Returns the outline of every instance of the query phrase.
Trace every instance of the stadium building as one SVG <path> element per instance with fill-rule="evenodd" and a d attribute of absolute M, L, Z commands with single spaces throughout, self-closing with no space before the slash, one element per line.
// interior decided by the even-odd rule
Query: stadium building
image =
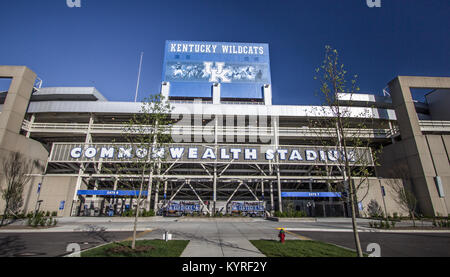
<path fill-rule="evenodd" d="M 397 77 L 389 83 L 389 90 L 382 96 L 367 94 L 339 94 L 339 103 L 347 110 L 346 116 L 355 127 L 343 131 L 368 142 L 366 149 L 355 148 L 346 158 L 340 146 L 331 143 L 340 134 L 334 129 L 324 129 L 314 123 L 328 120 L 331 115 L 324 106 L 272 105 L 272 88 L 270 71 L 269 48 L 266 44 L 207 42 L 166 41 L 161 93 L 173 107 L 171 131 L 173 142 L 164 149 L 165 161 L 161 171 L 143 175 L 131 167 L 125 172 L 116 170 L 127 166 L 127 159 L 139 155 L 138 150 L 129 147 L 123 137 L 129 119 L 141 111 L 142 103 L 109 101 L 93 87 L 42 87 L 35 73 L 23 66 L 0 66 L 0 78 L 12 78 L 8 91 L 0 93 L 0 157 L 7 158 L 9 153 L 17 151 L 29 158 L 40 160 L 44 167 L 36 169 L 24 193 L 24 211 L 58 211 L 58 216 L 87 216 L 120 215 L 135 206 L 140 182 L 145 181 L 143 208 L 163 212 L 185 213 L 196 212 L 207 214 L 240 212 L 254 215 L 289 210 L 302 211 L 309 216 L 349 216 L 346 187 L 343 181 L 342 162 L 347 159 L 356 166 L 366 166 L 371 176 L 360 180 L 363 188 L 358 191 L 359 216 L 369 215 L 368 206 L 373 199 L 380 204 L 384 213 L 408 214 L 398 200 L 393 184 L 403 186 L 412 191 L 418 200 L 418 212 L 427 215 L 448 215 L 450 200 L 450 171 L 449 160 L 450 138 L 450 115 L 447 106 L 450 101 L 450 78 L 428 77 Z M 427 88 L 426 103 L 412 100 L 411 89 Z M 371 153 L 382 147 L 379 164 L 375 164 Z M 371 120 L 370 128 L 360 129 L 358 122 Z M 5 209 L 3 200 L 0 209 Z"/>

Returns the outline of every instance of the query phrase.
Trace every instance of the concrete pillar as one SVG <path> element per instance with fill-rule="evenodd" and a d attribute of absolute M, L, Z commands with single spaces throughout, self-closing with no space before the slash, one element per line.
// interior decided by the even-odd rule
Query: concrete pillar
<path fill-rule="evenodd" d="M 96 179 L 94 183 L 94 191 L 97 191 L 98 189 L 98 180 Z M 93 195 L 92 199 L 95 200 L 97 200 L 97 196 L 95 195 Z"/>
<path fill-rule="evenodd" d="M 153 169 L 151 169 L 149 177 L 147 192 L 148 191 L 146 202 L 146 209 L 150 210 L 151 204 L 152 185 L 153 181 Z"/>
<path fill-rule="evenodd" d="M 214 83 L 212 87 L 213 95 L 212 95 L 213 100 L 213 104 L 220 104 L 221 98 L 221 84 L 219 83 Z"/>
<path fill-rule="evenodd" d="M 0 78 L 12 78 L 0 116 L 0 159 L 6 156 L 11 152 L 18 152 L 29 158 L 38 160 L 43 164 L 47 163 L 48 153 L 41 143 L 28 138 L 20 134 L 24 118 L 26 114 L 36 78 L 36 74 L 25 66 L 0 66 Z M 34 173 L 43 173 L 40 169 Z"/>
<path fill-rule="evenodd" d="M 165 181 L 164 184 L 164 201 L 166 201 L 167 195 L 167 185 L 168 181 Z"/>
<path fill-rule="evenodd" d="M 170 91 L 170 83 L 168 82 L 162 82 L 161 91 L 161 95 L 165 98 L 163 99 L 167 100 L 169 99 Z"/>
<path fill-rule="evenodd" d="M 214 163 L 214 167 L 213 190 L 213 205 L 211 214 L 214 215 L 215 215 L 216 211 L 217 197 L 217 165 L 218 164 Z M 215 124 L 215 140 L 214 138 L 215 144 L 215 152 L 216 158 L 218 155 L 218 144 L 217 146 L 218 140 L 218 118 L 216 117 L 214 118 Z M 219 90 L 219 103 L 220 101 L 220 88 Z"/>
<path fill-rule="evenodd" d="M 270 186 L 270 193 L 271 209 L 271 214 L 273 214 L 274 210 L 274 202 L 273 189 L 273 185 L 272 181 L 269 182 Z"/>
<path fill-rule="evenodd" d="M 92 126 L 94 123 L 94 116 L 92 113 L 89 120 L 89 124 L 88 129 L 86 134 L 85 143 L 90 143 L 94 142 L 92 140 L 91 132 Z"/>
<path fill-rule="evenodd" d="M 408 173 L 413 187 L 413 191 L 418 201 L 419 208 L 423 214 L 428 216 L 447 215 L 449 212 L 440 197 L 436 186 L 435 179 L 437 174 L 433 164 L 433 157 L 426 137 L 422 132 L 416 110 L 414 101 L 411 94 L 411 88 L 437 89 L 446 89 L 450 88 L 450 78 L 446 77 L 425 77 L 399 76 L 389 83 L 389 88 L 397 118 L 397 123 L 400 130 L 402 140 L 396 144 L 402 144 L 405 150 L 401 159 L 408 168 Z M 450 168 L 446 162 L 446 171 L 450 173 Z"/>
<path fill-rule="evenodd" d="M 155 193 L 154 206 L 154 210 L 156 213 L 158 208 L 158 204 L 159 198 L 158 200 L 159 194 L 159 190 L 160 182 L 158 179 L 156 182 Z"/>
<path fill-rule="evenodd" d="M 264 200 L 264 180 L 261 180 L 261 195 L 262 197 L 261 198 L 263 202 Z"/>
<path fill-rule="evenodd" d="M 272 89 L 270 84 L 265 84 L 263 87 L 263 89 L 264 105 L 268 106 L 272 105 Z"/>
<path fill-rule="evenodd" d="M 117 176 L 114 180 L 114 183 L 113 190 L 116 191 L 118 187 L 118 179 Z M 113 205 L 117 203 L 117 199 L 115 196 L 114 199 L 112 203 Z"/>
<path fill-rule="evenodd" d="M 35 114 L 32 114 L 32 115 L 29 122 L 30 122 L 29 128 L 30 127 L 31 129 L 35 121 Z M 30 138 L 31 132 L 32 131 L 27 131 L 26 133 L 26 137 L 29 138 Z"/>
<path fill-rule="evenodd" d="M 278 201 L 278 209 L 281 213 L 283 209 L 282 206 L 282 201 L 281 192 L 282 194 L 281 182 L 280 169 L 279 156 L 277 153 L 276 158 L 276 169 L 277 181 Z M 278 138 L 279 131 L 278 124 L 278 120 L 277 116 L 272 118 L 274 137 L 275 143 L 275 147 L 276 151 L 278 150 L 279 146 L 279 136 Z"/>

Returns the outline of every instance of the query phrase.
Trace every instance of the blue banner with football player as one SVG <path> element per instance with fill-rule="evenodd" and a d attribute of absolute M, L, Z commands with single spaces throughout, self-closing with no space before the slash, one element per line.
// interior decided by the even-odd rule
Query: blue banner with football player
<path fill-rule="evenodd" d="M 247 216 L 264 216 L 265 210 L 265 202 L 263 201 L 233 201 L 228 205 L 230 206 L 231 214 Z"/>

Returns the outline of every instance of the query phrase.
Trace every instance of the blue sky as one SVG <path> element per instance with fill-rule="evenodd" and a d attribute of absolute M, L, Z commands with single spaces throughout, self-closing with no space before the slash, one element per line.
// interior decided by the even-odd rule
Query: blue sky
<path fill-rule="evenodd" d="M 364 0 L 298 0 L 294 1 L 238 0 L 186 0 L 182 1 L 114 0 L 82 0 L 82 8 L 68 8 L 63 0 L 0 0 L 0 65 L 27 65 L 44 81 L 44 86 L 94 86 L 111 101 L 133 101 L 136 83 L 140 52 L 145 51 L 140 91 L 140 97 L 158 92 L 160 87 L 165 40 L 221 41 L 230 42 L 260 42 L 269 43 L 270 49 L 274 104 L 313 104 L 319 101 L 314 94 L 320 85 L 313 79 L 315 68 L 319 66 L 324 54 L 324 46 L 328 44 L 340 51 L 341 59 L 350 73 L 360 75 L 358 84 L 364 92 L 380 93 L 387 83 L 397 75 L 450 76 L 450 0 L 382 0 L 382 8 L 368 8 Z"/>

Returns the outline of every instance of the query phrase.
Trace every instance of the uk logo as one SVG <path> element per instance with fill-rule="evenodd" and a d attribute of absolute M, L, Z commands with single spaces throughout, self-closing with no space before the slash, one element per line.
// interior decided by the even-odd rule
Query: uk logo
<path fill-rule="evenodd" d="M 229 83 L 231 82 L 231 79 L 227 77 L 230 75 L 231 71 L 228 69 L 224 69 L 225 63 L 223 62 L 215 62 L 215 67 L 213 67 L 213 62 L 204 62 L 204 68 L 203 72 L 205 77 L 209 76 L 209 82 L 220 83 L 218 82 Z"/>

